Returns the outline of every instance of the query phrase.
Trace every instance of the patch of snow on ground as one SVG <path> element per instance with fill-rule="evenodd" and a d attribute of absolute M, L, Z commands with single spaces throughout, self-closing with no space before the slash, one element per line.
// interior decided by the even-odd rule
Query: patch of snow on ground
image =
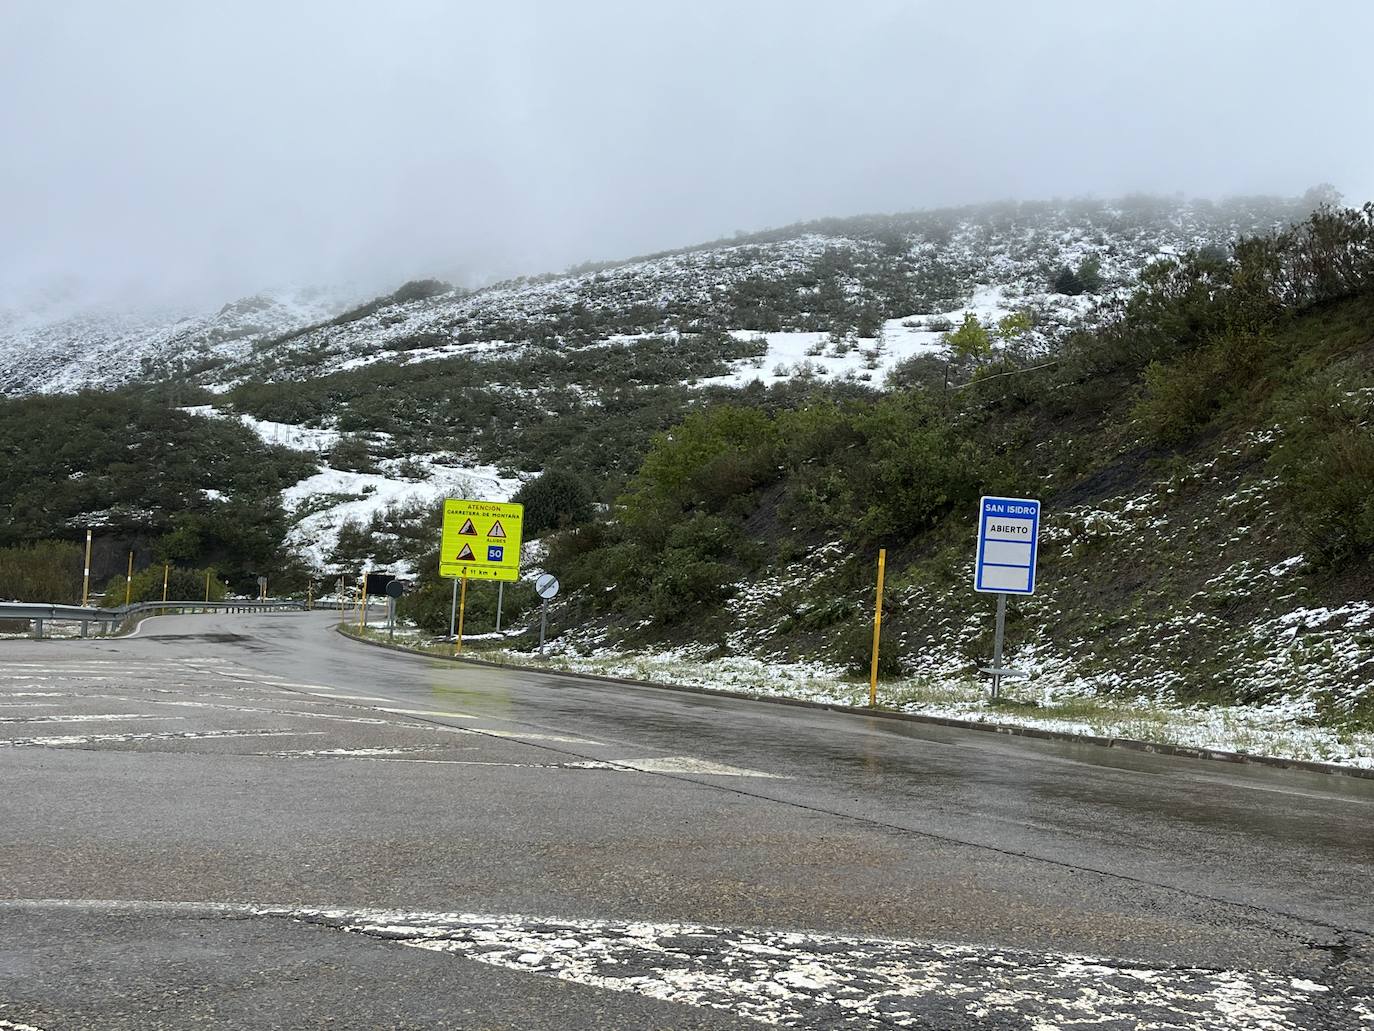
<path fill-rule="evenodd" d="M 980 286 L 966 305 L 938 315 L 915 315 L 886 320 L 879 336 L 835 342 L 827 332 L 776 332 L 732 331 L 731 335 L 740 340 L 765 339 L 768 351 L 763 356 L 734 360 L 732 373 L 699 381 L 701 385 L 743 386 L 757 380 L 768 386 L 801 375 L 823 376 L 829 379 L 853 378 L 879 385 L 898 363 L 919 355 L 944 353 L 943 331 L 927 328 L 931 322 L 947 321 L 957 327 L 967 313 L 975 314 L 984 325 L 991 325 L 1015 309 L 1004 287 Z"/>
<path fill-rule="evenodd" d="M 508 501 L 521 485 L 520 478 L 505 477 L 493 466 L 458 466 L 445 464 L 445 455 L 418 455 L 409 459 L 425 470 L 424 480 L 407 479 L 387 472 L 386 466 L 397 463 L 383 463 L 383 474 L 357 473 L 327 467 L 283 491 L 283 503 L 289 512 L 306 513 L 295 520 L 287 536 L 287 545 L 300 553 L 315 567 L 324 566 L 338 542 L 339 531 L 347 521 L 365 524 L 375 515 L 392 506 L 414 503 L 436 503 L 441 497 L 462 497 L 475 500 Z M 410 574 L 411 570 L 398 567 L 387 571 L 400 575 Z"/>
<path fill-rule="evenodd" d="M 185 406 L 182 411 L 208 418 L 224 418 L 236 420 L 259 436 L 265 443 L 283 446 L 293 449 L 324 454 L 336 444 L 341 435 L 338 431 L 313 428 L 258 419 L 250 415 L 226 412 L 211 405 Z"/>

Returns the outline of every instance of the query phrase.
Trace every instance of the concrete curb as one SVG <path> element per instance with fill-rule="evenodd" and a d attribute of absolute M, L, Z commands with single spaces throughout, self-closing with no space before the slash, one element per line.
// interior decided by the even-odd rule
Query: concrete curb
<path fill-rule="evenodd" d="M 1131 739 L 1072 734 L 1058 731 L 882 710 L 774 696 L 757 696 L 737 691 L 632 679 L 466 657 L 437 655 L 404 645 L 369 640 L 336 626 L 335 631 L 348 639 L 370 646 L 440 661 L 519 671 L 626 686 L 732 698 L 748 701 L 813 709 L 854 715 L 1060 742 L 1084 744 L 1178 757 L 1254 765 L 1374 780 L 1374 770 L 1313 761 L 1165 744 Z"/>

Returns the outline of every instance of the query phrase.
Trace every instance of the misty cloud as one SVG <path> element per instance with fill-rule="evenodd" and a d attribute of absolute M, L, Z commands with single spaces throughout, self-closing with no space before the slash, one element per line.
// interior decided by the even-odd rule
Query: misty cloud
<path fill-rule="evenodd" d="M 1374 7 L 1365 3 L 898 3 L 419 3 L 17 3 L 0 7 L 0 299 L 71 277 L 108 296 L 126 293 L 216 301 L 274 284 L 355 282 L 366 291 L 428 274 L 470 282 L 676 246 L 798 219 L 986 200 L 1132 192 L 1293 193 L 1330 180 L 1354 202 L 1374 198 L 1374 65 L 1367 57 Z"/>

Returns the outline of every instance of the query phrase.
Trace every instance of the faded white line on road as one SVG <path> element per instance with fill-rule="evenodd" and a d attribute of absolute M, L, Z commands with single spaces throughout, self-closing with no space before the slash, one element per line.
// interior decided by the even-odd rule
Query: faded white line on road
<path fill-rule="evenodd" d="M 456 732 L 490 736 L 518 741 L 544 741 L 558 743 L 599 746 L 603 746 L 602 742 L 584 738 L 532 732 L 497 730 L 478 728 L 471 729 L 465 728 L 453 728 Z"/>
<path fill-rule="evenodd" d="M 107 714 L 64 714 L 41 716 L 0 716 L 0 723 L 7 724 L 88 722 L 134 720 L 154 720 L 159 721 L 182 720 L 186 717 L 139 713 L 109 713 Z"/>
<path fill-rule="evenodd" d="M 385 697 L 342 694 L 331 691 L 327 692 L 317 690 L 310 693 L 318 697 L 332 699 L 356 701 L 378 701 L 383 702 L 392 700 Z"/>
<path fill-rule="evenodd" d="M 420 746 L 416 747 L 370 747 L 303 750 L 289 750 L 254 753 L 255 755 L 278 758 L 304 759 L 309 758 L 373 758 L 397 756 L 414 753 L 434 751 L 434 746 Z"/>
<path fill-rule="evenodd" d="M 202 740 L 243 737 L 322 736 L 324 733 L 284 729 L 257 729 L 152 733 L 101 734 L 55 736 L 9 739 L 0 738 L 0 747 L 62 747 L 78 745 L 169 740 Z"/>
<path fill-rule="evenodd" d="M 669 756 L 664 757 L 637 759 L 622 759 L 603 761 L 594 760 L 568 764 L 590 768 L 610 768 L 621 767 L 638 772 L 660 774 L 683 774 L 789 780 L 794 778 L 751 769 L 737 767 L 689 756 Z"/>
<path fill-rule="evenodd" d="M 457 712 L 434 710 L 421 710 L 411 709 L 378 707 L 380 711 L 391 714 L 457 718 L 464 719 L 476 719 L 475 715 Z"/>
<path fill-rule="evenodd" d="M 258 707 L 240 706 L 217 703 L 171 700 L 148 699 L 151 704 L 187 707 L 206 708 L 227 711 L 270 714 L 283 716 L 370 725 L 399 726 L 395 722 L 376 718 L 352 717 L 314 712 L 307 712 Z"/>

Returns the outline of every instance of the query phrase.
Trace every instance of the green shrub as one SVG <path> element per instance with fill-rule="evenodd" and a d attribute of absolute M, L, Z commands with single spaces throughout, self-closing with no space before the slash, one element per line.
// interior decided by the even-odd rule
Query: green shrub
<path fill-rule="evenodd" d="M 453 579 L 425 575 L 416 589 L 405 595 L 397 602 L 398 618 L 412 620 L 422 629 L 437 635 L 447 635 L 453 604 Z M 464 607 L 464 635 L 482 634 L 494 631 L 498 596 L 498 583 L 491 581 L 468 580 Z M 500 593 L 503 630 L 510 626 L 526 614 L 537 602 L 532 586 L 524 581 L 506 583 Z"/>
<path fill-rule="evenodd" d="M 523 532 L 526 539 L 535 539 L 547 530 L 556 530 L 588 522 L 594 514 L 595 498 L 584 477 L 562 468 L 549 468 L 534 479 L 522 485 L 511 500 L 524 506 Z"/>
<path fill-rule="evenodd" d="M 205 599 L 208 579 L 209 601 L 223 600 L 227 593 L 226 585 L 215 569 L 195 569 L 172 566 L 166 569 L 166 601 L 199 601 Z M 132 602 L 162 601 L 164 597 L 164 565 L 154 565 L 133 574 L 132 588 L 127 595 Z M 124 605 L 126 597 L 126 577 L 118 574 L 105 585 L 104 604 L 108 606 Z M 274 595 L 282 593 L 269 582 L 269 593 Z M 256 597 L 256 580 L 253 589 L 245 592 Z"/>
<path fill-rule="evenodd" d="M 1311 387 L 1284 410 L 1280 423 L 1281 439 L 1271 461 L 1283 486 L 1288 505 L 1306 541 L 1309 557 L 1318 562 L 1332 563 L 1349 558 L 1364 558 L 1374 553 L 1374 389 L 1352 389 L 1333 376 Z"/>
<path fill-rule="evenodd" d="M 0 601 L 49 602 L 59 604 L 77 604 L 81 598 L 83 573 L 83 548 L 78 544 L 64 541 L 48 540 L 31 544 L 0 548 Z"/>

